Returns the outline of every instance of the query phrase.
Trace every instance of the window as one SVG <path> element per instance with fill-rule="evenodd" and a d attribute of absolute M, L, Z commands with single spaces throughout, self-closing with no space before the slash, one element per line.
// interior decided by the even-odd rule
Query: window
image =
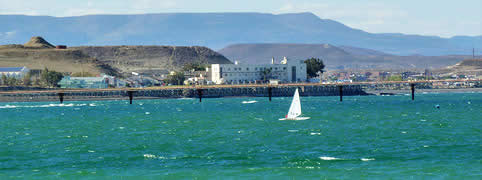
<path fill-rule="evenodd" d="M 284 67 L 283 66 L 283 70 L 286 70 L 288 68 Z"/>
<path fill-rule="evenodd" d="M 247 71 L 249 71 L 249 68 L 246 68 Z"/>
<path fill-rule="evenodd" d="M 228 68 L 228 72 L 229 71 L 232 69 Z"/>
<path fill-rule="evenodd" d="M 255 67 L 255 71 L 259 70 L 257 69 L 259 68 Z"/>
<path fill-rule="evenodd" d="M 276 68 L 275 66 L 275 70 L 278 70 L 277 66 Z"/>

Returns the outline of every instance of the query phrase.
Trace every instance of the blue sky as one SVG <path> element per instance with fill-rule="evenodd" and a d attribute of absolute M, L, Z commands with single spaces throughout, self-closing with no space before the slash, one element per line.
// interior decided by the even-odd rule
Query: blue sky
<path fill-rule="evenodd" d="M 311 12 L 324 19 L 333 19 L 351 27 L 374 33 L 398 33 L 428 35 L 447 37 L 458 35 L 467 35 L 471 36 L 482 35 L 482 0 L 335 0 L 235 0 L 115 0 L 0 0 L 0 14 L 14 14 L 62 16 L 77 16 L 91 14 L 131 14 L 185 12 L 257 12 L 278 14 L 283 13 Z"/>

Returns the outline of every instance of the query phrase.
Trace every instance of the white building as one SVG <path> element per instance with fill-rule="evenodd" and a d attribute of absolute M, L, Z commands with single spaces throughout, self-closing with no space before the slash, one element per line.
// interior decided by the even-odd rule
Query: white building
<path fill-rule="evenodd" d="M 4 75 L 8 77 L 21 78 L 22 78 L 31 70 L 26 67 L 25 66 L 23 67 L 0 67 L 0 76 Z"/>
<path fill-rule="evenodd" d="M 263 80 L 264 76 L 265 76 L 263 72 L 267 69 L 270 69 L 269 79 L 276 79 L 282 82 L 305 82 L 307 79 L 307 73 L 306 64 L 301 60 L 288 60 L 285 56 L 282 62 L 276 65 L 273 58 L 271 64 L 240 64 L 236 62 L 233 64 L 213 64 L 207 70 L 211 75 L 210 80 L 217 84 L 240 84 L 253 83 L 260 80 Z"/>

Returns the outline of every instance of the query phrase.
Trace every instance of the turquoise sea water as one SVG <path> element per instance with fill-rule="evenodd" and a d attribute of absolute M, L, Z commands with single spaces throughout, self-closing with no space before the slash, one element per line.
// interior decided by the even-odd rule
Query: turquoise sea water
<path fill-rule="evenodd" d="M 301 97 L 303 114 L 312 119 L 304 121 L 279 121 L 287 112 L 292 98 L 273 98 L 273 102 L 268 102 L 268 98 L 233 98 L 203 99 L 202 104 L 196 99 L 177 99 L 135 100 L 132 106 L 126 101 L 83 101 L 67 102 L 62 106 L 54 102 L 14 103 L 0 103 L 0 179 L 11 178 L 66 178 L 156 179 L 161 178 L 212 178 L 223 179 L 227 178 L 298 179 L 384 179 L 388 178 L 401 179 L 482 179 L 482 93 L 453 94 L 417 94 L 415 102 L 408 96 L 387 96 L 345 97 L 343 102 L 339 102 L 337 97 Z M 242 101 L 258 101 L 250 104 Z M 434 108 L 438 104 L 440 109 Z"/>

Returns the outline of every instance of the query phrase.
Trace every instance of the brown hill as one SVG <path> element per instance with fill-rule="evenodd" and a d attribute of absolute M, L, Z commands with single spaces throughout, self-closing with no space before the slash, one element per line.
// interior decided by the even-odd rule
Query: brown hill
<path fill-rule="evenodd" d="M 464 60 L 454 65 L 434 71 L 434 72 L 443 76 L 460 75 L 472 75 L 481 76 L 482 74 L 482 59 L 467 59 L 469 60 Z"/>
<path fill-rule="evenodd" d="M 24 47 L 35 48 L 55 48 L 55 46 L 54 46 L 41 37 L 37 36 L 36 37 L 32 37 L 28 42 L 23 45 Z"/>
<path fill-rule="evenodd" d="M 207 64 L 221 64 L 232 63 L 220 54 L 208 48 L 195 46 L 191 47 L 167 46 L 96 46 L 74 47 L 66 49 L 54 49 L 52 45 L 40 37 L 34 37 L 24 45 L 4 45 L 0 46 L 0 67 L 26 66 L 31 69 L 42 69 L 47 68 L 55 71 L 76 73 L 77 72 L 88 72 L 92 74 L 96 74 L 105 73 L 117 76 L 127 75 L 133 72 L 144 73 L 149 75 L 166 73 L 172 70 L 180 70 L 184 64 L 191 62 L 199 62 Z"/>
<path fill-rule="evenodd" d="M 92 58 L 78 50 L 39 49 L 21 48 L 0 48 L 0 67 L 18 67 L 25 66 L 31 69 L 41 69 L 48 68 L 49 70 L 53 70 L 61 72 L 68 72 L 72 73 L 81 72 L 88 72 L 92 74 L 97 74 L 104 73 L 114 75 L 119 75 L 119 73 L 111 67 L 101 62 L 94 58 Z"/>
<path fill-rule="evenodd" d="M 121 72 L 127 73 L 134 72 L 150 74 L 155 74 L 175 70 L 180 70 L 184 64 L 191 62 L 199 62 L 207 64 L 228 64 L 233 63 L 220 54 L 208 48 L 195 46 L 191 47 L 177 46 L 87 46 L 85 47 L 76 47 L 72 48 L 80 51 L 89 56 L 97 59 L 101 62 L 109 65 L 117 69 Z"/>

